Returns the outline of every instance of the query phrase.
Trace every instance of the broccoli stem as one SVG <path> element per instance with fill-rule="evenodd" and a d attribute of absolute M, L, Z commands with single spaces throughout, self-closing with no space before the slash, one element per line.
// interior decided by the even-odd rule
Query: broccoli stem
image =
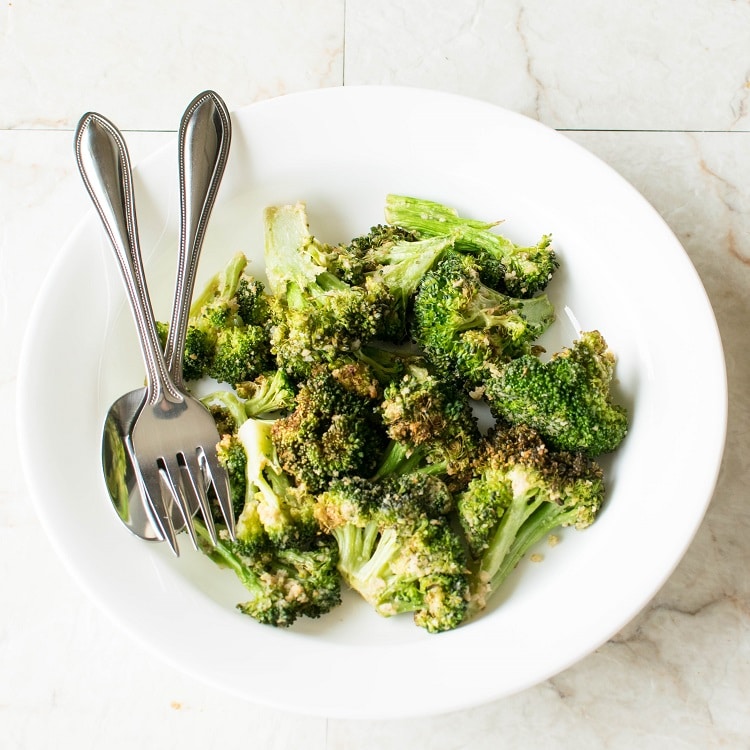
<path fill-rule="evenodd" d="M 232 391 L 223 390 L 213 392 L 202 398 L 201 401 L 205 406 L 218 405 L 224 408 L 231 416 L 238 429 L 248 418 L 247 412 L 244 402 Z"/>
<path fill-rule="evenodd" d="M 242 275 L 247 265 L 247 257 L 242 253 L 236 253 L 226 267 L 212 277 L 204 287 L 200 295 L 193 299 L 189 312 L 189 318 L 197 317 L 205 306 L 218 298 L 228 300 L 235 296 Z"/>
<path fill-rule="evenodd" d="M 335 538 L 339 551 L 339 569 L 348 576 L 353 576 L 355 571 L 361 568 L 372 555 L 379 534 L 378 525 L 373 522 L 362 528 L 349 524 L 336 527 L 331 532 Z"/>
<path fill-rule="evenodd" d="M 470 228 L 480 231 L 485 231 L 495 226 L 501 222 L 486 222 L 465 218 L 461 218 L 456 210 L 436 202 L 412 197 L 389 194 L 386 198 L 385 215 L 386 221 L 390 224 L 403 227 L 417 233 L 431 236 L 448 234 L 454 228 Z"/>
<path fill-rule="evenodd" d="M 201 541 L 205 543 L 204 552 L 215 562 L 222 564 L 231 569 L 246 588 L 252 593 L 260 596 L 263 592 L 255 574 L 246 566 L 238 555 L 233 551 L 220 539 L 214 544 L 205 526 L 198 518 L 194 518 L 194 524 L 196 533 Z"/>
<path fill-rule="evenodd" d="M 557 528 L 575 520 L 576 514 L 575 510 L 566 511 L 556 504 L 549 502 L 545 502 L 530 515 L 519 530 L 514 540 L 490 581 L 490 590 L 496 590 L 512 572 L 530 548 Z"/>
<path fill-rule="evenodd" d="M 367 528 L 365 534 L 366 538 L 363 545 L 363 550 L 371 547 L 371 555 L 368 560 L 349 573 L 350 577 L 358 583 L 358 590 L 375 592 L 386 579 L 391 561 L 399 549 L 398 535 L 391 529 L 386 529 L 381 532 L 379 537 L 374 537 L 372 529 Z"/>
<path fill-rule="evenodd" d="M 502 580 L 497 572 L 504 568 L 503 563 L 515 541 L 523 525 L 533 513 L 545 500 L 538 495 L 527 496 L 522 495 L 514 497 L 510 506 L 504 514 L 487 549 L 481 559 L 479 571 L 480 577 L 490 583 L 490 590 L 494 590 Z"/>
<path fill-rule="evenodd" d="M 335 528 L 332 532 L 339 547 L 339 560 L 338 567 L 341 574 L 350 586 L 377 608 L 380 596 L 387 587 L 390 568 L 394 557 L 401 550 L 397 532 L 388 528 L 380 530 L 377 523 L 372 522 L 361 528 L 349 524 Z M 388 611 L 380 613 L 389 615 L 395 613 L 389 605 Z"/>
<path fill-rule="evenodd" d="M 455 233 L 456 245 L 468 250 L 479 248 L 501 258 L 509 255 L 514 251 L 515 245 L 505 237 L 488 231 L 502 222 L 486 222 L 460 217 L 456 210 L 432 201 L 410 197 L 389 194 L 386 199 L 385 217 L 387 222 L 404 228 L 423 236 L 438 236 Z"/>
<path fill-rule="evenodd" d="M 533 546 L 555 529 L 570 522 L 574 522 L 576 515 L 576 509 L 566 509 L 540 495 L 532 496 L 521 495 L 515 498 L 502 518 L 488 547 L 481 559 L 475 578 L 469 609 L 473 614 L 481 610 L 492 595 L 507 579 L 528 551 Z"/>
<path fill-rule="evenodd" d="M 414 449 L 410 449 L 405 445 L 395 440 L 391 440 L 385 450 L 380 463 L 372 479 L 374 481 L 382 479 L 386 477 L 405 474 L 415 471 L 423 459 L 425 454 L 425 450 L 421 445 Z"/>

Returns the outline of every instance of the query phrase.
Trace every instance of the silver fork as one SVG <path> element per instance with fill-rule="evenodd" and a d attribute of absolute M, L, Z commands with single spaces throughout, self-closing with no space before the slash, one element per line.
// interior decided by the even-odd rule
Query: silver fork
<path fill-rule="evenodd" d="M 145 279 L 138 235 L 131 167 L 128 151 L 122 134 L 109 120 L 96 113 L 87 113 L 79 123 L 75 140 L 78 165 L 85 185 L 96 207 L 114 249 L 138 331 L 140 345 L 146 368 L 146 398 L 132 428 L 131 443 L 142 481 L 142 486 L 159 532 L 176 554 L 180 554 L 176 534 L 170 519 L 172 503 L 178 507 L 194 546 L 199 547 L 193 519 L 193 508 L 199 507 L 210 537 L 215 543 L 216 535 L 207 489 L 211 485 L 230 535 L 234 537 L 234 519 L 226 474 L 216 459 L 215 447 L 219 439 L 218 430 L 210 413 L 198 400 L 179 388 L 171 376 L 161 346 Z M 188 287 L 194 279 L 194 269 L 186 281 Z M 172 350 L 179 350 L 172 341 Z"/>

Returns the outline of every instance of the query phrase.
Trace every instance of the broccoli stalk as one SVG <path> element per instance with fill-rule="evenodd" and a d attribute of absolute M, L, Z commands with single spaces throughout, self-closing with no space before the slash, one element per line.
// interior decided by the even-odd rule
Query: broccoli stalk
<path fill-rule="evenodd" d="M 551 451 L 535 431 L 523 424 L 515 427 L 495 429 L 487 438 L 484 450 L 477 461 L 476 475 L 457 499 L 458 516 L 472 555 L 476 562 L 472 575 L 470 612 L 474 613 L 484 608 L 530 548 L 556 528 L 563 526 L 574 526 L 580 530 L 592 524 L 603 501 L 604 490 L 601 467 L 579 453 Z"/>
<path fill-rule="evenodd" d="M 549 236 L 544 236 L 536 246 L 521 247 L 491 230 L 498 222 L 489 223 L 460 217 L 455 210 L 436 202 L 417 198 L 390 194 L 386 199 L 385 215 L 388 223 L 402 227 L 422 237 L 439 236 L 454 233 L 457 248 L 464 252 L 486 254 L 500 262 L 506 270 L 504 279 L 505 289 L 512 296 L 521 298 L 530 297 L 543 290 L 559 265 Z"/>

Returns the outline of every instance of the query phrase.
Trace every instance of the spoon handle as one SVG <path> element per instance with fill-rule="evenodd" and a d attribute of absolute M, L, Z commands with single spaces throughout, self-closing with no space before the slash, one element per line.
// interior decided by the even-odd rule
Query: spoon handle
<path fill-rule="evenodd" d="M 171 379 L 162 350 L 145 278 L 138 236 L 131 165 L 125 141 L 117 127 L 103 116 L 91 112 L 84 115 L 78 123 L 75 140 L 75 149 L 78 166 L 85 185 L 104 225 L 117 259 L 139 335 L 139 341 L 147 373 L 147 401 L 154 404 L 163 397 L 178 403 L 184 399 Z"/>
<path fill-rule="evenodd" d="M 183 358 L 190 309 L 198 263 L 207 225 L 225 169 L 231 140 L 231 120 L 227 107 L 219 95 L 209 90 L 196 96 L 185 111 L 181 121 L 178 140 L 181 224 L 174 302 L 165 353 L 173 381 L 178 388 L 183 387 Z"/>

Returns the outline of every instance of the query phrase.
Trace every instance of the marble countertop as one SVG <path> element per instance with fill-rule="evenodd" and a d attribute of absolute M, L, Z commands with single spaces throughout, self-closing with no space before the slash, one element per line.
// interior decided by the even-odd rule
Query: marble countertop
<path fill-rule="evenodd" d="M 750 321 L 750 8 L 748 0 L 619 0 L 395 1 L 337 0 L 261 2 L 134 0 L 128 4 L 10 0 L 0 10 L 0 258 L 0 407 L 4 482 L 0 494 L 0 726 L 3 748 L 233 747 L 321 750 L 504 748 L 750 748 L 750 397 L 750 356 L 746 344 Z M 184 104 L 205 87 L 219 91 L 232 108 L 285 93 L 344 84 L 399 84 L 457 92 L 508 107 L 554 127 L 610 164 L 652 203 L 685 246 L 713 304 L 725 348 L 730 404 L 726 451 L 716 490 L 706 518 L 682 562 L 648 606 L 615 637 L 582 661 L 546 682 L 494 703 L 430 719 L 368 722 L 300 716 L 249 704 L 189 678 L 148 655 L 115 626 L 69 577 L 42 531 L 19 466 L 14 413 L 17 367 L 29 306 L 51 261 L 88 207 L 72 157 L 72 130 L 83 111 L 105 112 L 126 131 L 135 163 L 172 138 Z M 690 408 L 701 409 L 699 392 Z"/>

